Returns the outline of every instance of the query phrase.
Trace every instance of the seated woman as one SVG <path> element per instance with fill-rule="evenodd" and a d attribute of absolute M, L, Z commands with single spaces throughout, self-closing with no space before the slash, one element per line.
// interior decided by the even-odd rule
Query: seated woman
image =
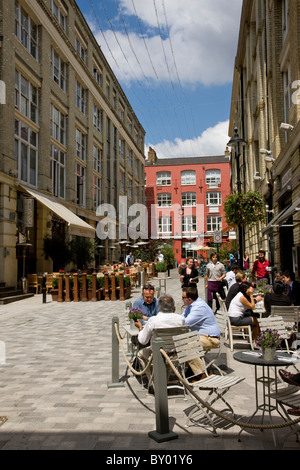
<path fill-rule="evenodd" d="M 277 282 L 274 286 L 274 292 L 270 293 L 269 292 L 265 294 L 264 300 L 264 304 L 267 315 L 270 315 L 271 311 L 271 306 L 289 306 L 291 305 L 291 301 L 289 296 L 284 294 L 285 286 L 283 282 Z"/>
<path fill-rule="evenodd" d="M 253 289 L 252 285 L 248 282 L 242 282 L 240 286 L 240 290 L 237 294 L 232 300 L 229 307 L 228 313 L 230 321 L 233 326 L 244 326 L 251 325 L 252 329 L 252 335 L 255 343 L 260 331 L 257 318 L 252 314 L 255 307 L 255 302 L 253 296 Z"/>

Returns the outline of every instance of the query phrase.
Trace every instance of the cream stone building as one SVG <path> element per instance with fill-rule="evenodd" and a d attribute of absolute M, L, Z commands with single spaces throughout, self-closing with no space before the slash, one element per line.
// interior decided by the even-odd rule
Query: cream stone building
<path fill-rule="evenodd" d="M 231 147 L 232 190 L 237 192 L 237 181 L 240 177 L 241 191 L 257 190 L 264 198 L 266 221 L 245 229 L 245 248 L 249 252 L 251 266 L 255 260 L 259 249 L 265 249 L 272 264 L 279 269 L 288 269 L 295 272 L 296 278 L 300 276 L 300 123 L 300 0 L 243 0 L 239 37 L 234 72 L 229 132 L 230 139 L 238 136 L 240 143 Z"/>
<path fill-rule="evenodd" d="M 52 272 L 53 268 L 51 259 L 46 259 L 43 246 L 45 236 L 60 234 L 68 243 L 75 235 L 95 239 L 95 231 L 99 218 L 96 214 L 97 207 L 104 203 L 114 205 L 118 219 L 119 196 L 128 196 L 128 204 L 144 203 L 144 148 L 145 132 L 77 5 L 74 0 L 0 0 L 0 171 L 0 282 L 16 286 L 23 274 L 23 254 L 26 254 L 25 273 Z M 102 261 L 118 260 L 121 248 L 116 247 L 117 240 L 103 240 Z"/>

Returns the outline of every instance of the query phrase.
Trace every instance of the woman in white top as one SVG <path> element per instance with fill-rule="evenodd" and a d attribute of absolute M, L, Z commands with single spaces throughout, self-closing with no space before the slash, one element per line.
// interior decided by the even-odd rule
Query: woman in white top
<path fill-rule="evenodd" d="M 253 289 L 252 285 L 248 282 L 242 282 L 240 286 L 240 290 L 237 294 L 232 300 L 229 307 L 228 314 L 230 318 L 230 321 L 233 326 L 241 326 L 252 325 L 252 334 L 255 342 L 259 334 L 259 326 L 258 321 L 256 317 L 251 315 L 251 311 L 255 309 L 255 302 L 253 296 Z"/>

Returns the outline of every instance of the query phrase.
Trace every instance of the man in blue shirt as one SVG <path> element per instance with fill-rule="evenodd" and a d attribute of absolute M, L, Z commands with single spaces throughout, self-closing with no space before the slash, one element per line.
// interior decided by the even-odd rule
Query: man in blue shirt
<path fill-rule="evenodd" d="M 192 287 L 186 287 L 182 289 L 182 299 L 185 305 L 185 309 L 182 315 L 185 319 L 185 325 L 188 325 L 192 331 L 197 330 L 200 337 L 201 343 L 204 350 L 208 350 L 219 347 L 220 341 L 220 332 L 213 312 L 206 302 L 199 298 L 197 289 Z M 194 374 L 201 377 L 204 371 L 203 363 L 200 359 L 196 359 L 189 362 L 189 365 Z"/>
<path fill-rule="evenodd" d="M 142 319 L 146 321 L 151 317 L 157 315 L 158 311 L 159 311 L 157 298 L 155 297 L 154 296 L 155 290 L 154 286 L 150 284 L 147 284 L 143 286 L 142 292 L 142 296 L 136 300 L 133 304 L 133 307 L 141 309 L 144 315 Z"/>

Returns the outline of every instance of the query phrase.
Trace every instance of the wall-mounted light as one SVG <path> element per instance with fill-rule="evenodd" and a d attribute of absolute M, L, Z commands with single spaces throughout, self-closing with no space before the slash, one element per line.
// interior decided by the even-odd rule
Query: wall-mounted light
<path fill-rule="evenodd" d="M 262 180 L 262 178 L 259 174 L 259 172 L 255 172 L 254 177 L 253 176 L 254 181 L 258 181 Z"/>
<path fill-rule="evenodd" d="M 294 126 L 291 125 L 287 123 L 281 123 L 280 128 L 280 130 L 291 131 L 295 130 L 294 129 Z"/>
<path fill-rule="evenodd" d="M 265 205 L 266 213 L 273 213 L 273 215 L 275 211 L 274 210 L 274 209 L 269 210 L 269 205 Z"/>

